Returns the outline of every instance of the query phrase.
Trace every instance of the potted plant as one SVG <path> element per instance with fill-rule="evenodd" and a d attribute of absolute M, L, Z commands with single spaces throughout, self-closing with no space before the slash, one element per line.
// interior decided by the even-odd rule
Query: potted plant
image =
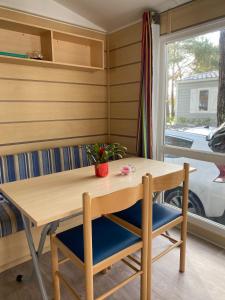
<path fill-rule="evenodd" d="M 108 145 L 96 144 L 88 146 L 87 147 L 87 154 L 89 159 L 91 163 L 95 165 L 95 175 L 98 177 L 104 177 L 108 175 L 108 161 L 111 160 L 122 158 L 126 155 L 127 148 L 118 143 L 113 143 Z"/>

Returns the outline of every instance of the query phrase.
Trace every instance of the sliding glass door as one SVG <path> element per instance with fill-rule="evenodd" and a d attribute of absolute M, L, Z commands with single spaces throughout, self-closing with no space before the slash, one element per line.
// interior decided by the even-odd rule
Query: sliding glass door
<path fill-rule="evenodd" d="M 209 29 L 205 33 L 203 27 L 196 32 L 181 33 L 165 39 L 162 43 L 162 60 L 164 65 L 161 71 L 167 73 L 165 87 L 162 96 L 162 109 L 159 109 L 159 120 L 165 119 L 165 123 L 159 122 L 159 142 L 161 146 L 158 153 L 166 162 L 179 163 L 187 162 L 198 170 L 190 175 L 189 206 L 189 212 L 201 221 L 221 226 L 225 225 L 225 25 L 221 25 L 217 28 Z M 181 189 L 177 188 L 166 192 L 164 198 L 167 203 L 181 207 Z"/>

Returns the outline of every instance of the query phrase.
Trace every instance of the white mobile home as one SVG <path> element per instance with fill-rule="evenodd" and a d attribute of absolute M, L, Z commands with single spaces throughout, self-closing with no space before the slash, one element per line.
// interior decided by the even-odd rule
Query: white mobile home
<path fill-rule="evenodd" d="M 177 94 L 176 98 L 177 104 L 176 114 L 177 122 L 182 122 L 199 125 L 207 125 L 216 126 L 217 122 L 217 109 L 218 87 L 218 71 L 212 71 L 210 72 L 202 73 L 183 78 L 183 79 L 176 82 Z"/>

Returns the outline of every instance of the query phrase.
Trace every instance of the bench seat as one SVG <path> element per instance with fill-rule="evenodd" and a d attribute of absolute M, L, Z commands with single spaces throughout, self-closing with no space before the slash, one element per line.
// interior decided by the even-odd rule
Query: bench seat
<path fill-rule="evenodd" d="M 19 210 L 5 197 L 1 194 L 0 195 L 0 237 L 2 237 L 15 233 L 24 229 L 24 228 L 21 215 Z"/>
<path fill-rule="evenodd" d="M 64 147 L 28 152 L 11 155 L 0 156 L 0 184 L 40 176 L 63 171 L 70 170 L 91 165 L 87 156 L 87 145 L 76 145 L 74 146 Z M 0 194 L 0 237 L 4 237 L 6 236 L 24 229 L 21 215 L 18 209 L 7 199 L 5 195 Z"/>

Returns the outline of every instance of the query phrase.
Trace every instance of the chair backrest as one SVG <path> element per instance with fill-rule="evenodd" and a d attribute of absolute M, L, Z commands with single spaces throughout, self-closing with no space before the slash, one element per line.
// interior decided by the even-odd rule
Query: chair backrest
<path fill-rule="evenodd" d="M 92 215 L 92 219 L 98 216 L 103 215 L 114 213 L 125 209 L 135 204 L 138 200 L 143 198 L 143 184 L 138 185 L 138 186 L 125 189 L 118 191 L 115 192 L 101 197 L 93 198 L 91 202 Z"/>
<path fill-rule="evenodd" d="M 190 164 L 184 163 L 183 169 L 179 171 L 166 175 L 154 178 L 151 177 L 151 175 L 149 175 L 150 177 L 151 178 L 150 183 L 151 192 L 160 192 L 175 188 L 188 181 L 189 175 L 189 165 Z"/>
<path fill-rule="evenodd" d="M 83 215 L 84 237 L 85 263 L 91 265 L 92 263 L 92 219 L 93 219 L 102 215 L 105 215 L 113 213 L 129 208 L 141 199 L 142 203 L 142 239 L 147 241 L 148 229 L 148 223 L 149 201 L 149 176 L 142 176 L 142 183 L 136 186 L 116 191 L 112 193 L 102 196 L 91 198 L 90 193 L 83 193 Z"/>
<path fill-rule="evenodd" d="M 149 200 L 151 204 L 153 200 L 153 193 L 156 192 L 161 192 L 180 186 L 181 184 L 183 185 L 182 198 L 182 214 L 184 218 L 187 218 L 188 203 L 188 199 L 189 177 L 189 164 L 185 163 L 184 162 L 183 168 L 182 170 L 166 175 L 154 178 L 149 174 L 148 173 L 149 181 L 149 189 L 150 187 Z M 152 228 L 152 205 L 150 205 L 149 212 L 149 228 Z"/>

